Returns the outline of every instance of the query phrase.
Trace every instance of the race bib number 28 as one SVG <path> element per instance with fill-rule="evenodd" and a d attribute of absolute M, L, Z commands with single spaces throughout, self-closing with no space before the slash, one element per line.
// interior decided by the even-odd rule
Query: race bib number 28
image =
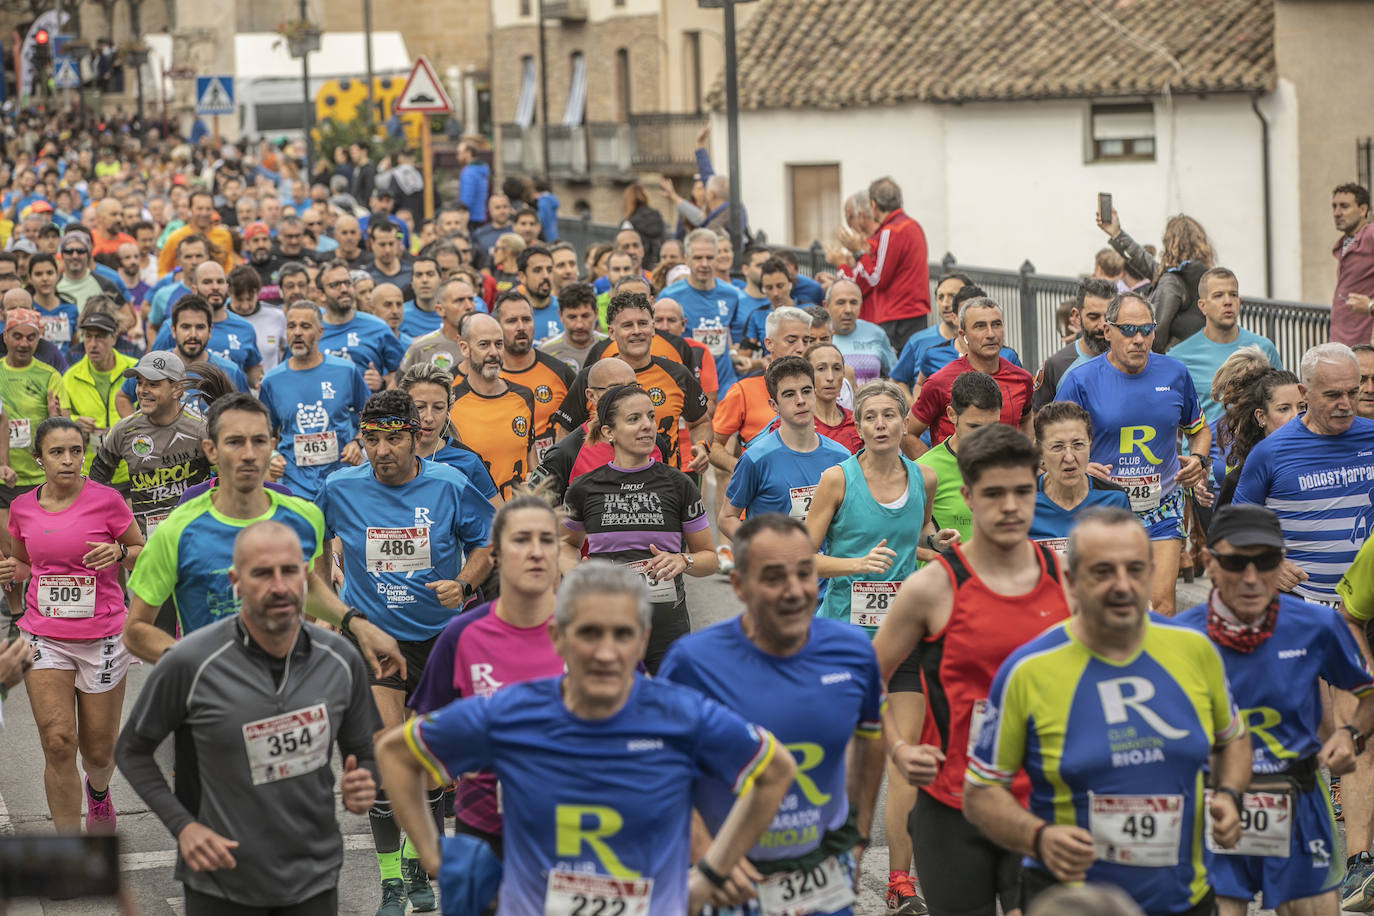
<path fill-rule="evenodd" d="M 851 584 L 850 624 L 868 627 L 878 627 L 891 607 L 901 583 L 895 582 L 856 581 Z"/>

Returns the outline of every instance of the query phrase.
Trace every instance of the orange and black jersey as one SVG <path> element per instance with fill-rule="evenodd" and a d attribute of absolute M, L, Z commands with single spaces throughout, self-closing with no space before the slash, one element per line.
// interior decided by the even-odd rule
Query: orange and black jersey
<path fill-rule="evenodd" d="M 651 342 L 650 355 L 667 359 L 690 367 L 694 366 L 694 356 L 683 338 L 663 331 L 656 331 Z M 619 355 L 618 346 L 614 338 L 607 338 L 593 345 L 584 361 L 585 367 L 603 358 Z"/>
<path fill-rule="evenodd" d="M 509 499 L 515 486 L 521 482 L 530 470 L 527 466 L 529 449 L 534 437 L 535 396 L 528 387 L 507 382 L 507 390 L 500 395 L 488 396 L 477 393 L 466 380 L 455 388 L 450 418 L 462 442 L 479 455 L 504 499 Z"/>
<path fill-rule="evenodd" d="M 516 371 L 503 367 L 500 376 L 512 384 L 525 387 L 534 394 L 535 465 L 542 462 L 545 451 L 554 444 L 553 415 L 562 403 L 577 375 L 566 363 L 535 348 L 535 361 L 528 369 Z"/>
<path fill-rule="evenodd" d="M 672 455 L 666 456 L 666 463 L 676 467 L 680 465 L 676 432 L 679 418 L 684 418 L 689 424 L 695 422 L 705 415 L 707 407 L 705 395 L 691 370 L 682 364 L 659 357 L 652 357 L 648 365 L 636 371 L 637 383 L 649 396 L 653 404 L 658 431 L 668 439 L 674 450 Z M 568 430 L 572 430 L 588 419 L 586 404 L 586 385 L 589 369 L 583 369 L 577 376 L 562 404 L 554 416 L 554 422 Z"/>

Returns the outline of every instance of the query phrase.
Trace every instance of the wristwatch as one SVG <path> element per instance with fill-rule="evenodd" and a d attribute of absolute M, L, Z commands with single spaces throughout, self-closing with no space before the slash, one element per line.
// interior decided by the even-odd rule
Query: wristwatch
<path fill-rule="evenodd" d="M 1362 753 L 1365 749 L 1367 741 L 1367 736 L 1363 734 L 1352 724 L 1347 724 L 1340 727 L 1349 732 L 1352 738 L 1357 756 Z"/>
<path fill-rule="evenodd" d="M 122 562 L 128 558 L 128 546 L 121 542 L 118 545 L 120 553 L 118 562 Z"/>
<path fill-rule="evenodd" d="M 695 562 L 694 556 L 690 553 L 684 551 L 681 555 L 686 565 L 686 569 L 694 568 Z"/>
<path fill-rule="evenodd" d="M 360 619 L 366 621 L 367 617 L 357 608 L 349 607 L 341 621 L 340 628 L 343 633 L 351 633 L 350 626 L 351 622 L 355 619 Z"/>

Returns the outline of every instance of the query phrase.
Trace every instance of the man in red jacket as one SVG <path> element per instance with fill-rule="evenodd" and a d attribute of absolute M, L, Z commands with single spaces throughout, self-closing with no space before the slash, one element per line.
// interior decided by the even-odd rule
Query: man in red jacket
<path fill-rule="evenodd" d="M 855 243 L 850 247 L 858 262 L 840 269 L 842 274 L 856 281 L 865 299 L 859 317 L 880 325 L 888 335 L 895 352 L 900 352 L 908 337 L 925 327 L 930 308 L 928 251 L 924 233 L 919 223 L 903 211 L 901 190 L 891 177 L 882 177 L 871 183 L 868 192 L 873 218 L 877 223 L 877 230 L 867 241 L 866 252 L 856 236 L 841 241 Z"/>
<path fill-rule="evenodd" d="M 1349 345 L 1369 344 L 1374 322 L 1374 251 L 1374 223 L 1369 222 L 1370 192 L 1360 185 L 1351 183 L 1338 186 L 1333 193 L 1333 215 L 1336 227 L 1342 234 L 1332 250 L 1338 264 L 1337 282 L 1333 297 L 1330 334 L 1331 340 Z"/>

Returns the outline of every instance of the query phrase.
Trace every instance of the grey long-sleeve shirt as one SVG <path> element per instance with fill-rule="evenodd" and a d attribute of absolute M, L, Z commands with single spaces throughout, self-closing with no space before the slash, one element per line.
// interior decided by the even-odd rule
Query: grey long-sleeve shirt
<path fill-rule="evenodd" d="M 275 659 L 256 645 L 235 616 L 198 630 L 180 641 L 161 658 L 145 683 L 117 743 L 114 757 L 122 774 L 175 837 L 194 820 L 238 844 L 235 869 L 208 873 L 191 871 L 179 857 L 174 876 L 198 892 L 254 907 L 285 906 L 306 900 L 336 886 L 343 852 L 334 804 L 335 775 L 330 764 L 330 747 L 336 742 L 343 757 L 353 755 L 376 776 L 372 736 L 381 726 L 362 657 L 343 637 L 305 624 L 286 659 Z M 158 745 L 176 731 L 178 792 L 174 794 L 152 756 Z M 184 780 L 195 782 L 195 793 L 182 792 Z M 194 760 L 184 758 L 185 751 L 194 748 Z"/>

